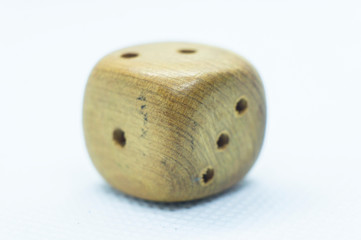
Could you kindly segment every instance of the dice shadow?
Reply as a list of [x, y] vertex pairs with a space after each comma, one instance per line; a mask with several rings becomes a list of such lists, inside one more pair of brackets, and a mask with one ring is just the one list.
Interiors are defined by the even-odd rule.
[[174, 211], [184, 209], [188, 209], [213, 202], [227, 196], [228, 197], [233, 194], [236, 194], [237, 192], [245, 190], [251, 186], [254, 182], [250, 180], [246, 179], [236, 184], [230, 188], [220, 193], [201, 199], [179, 202], [170, 203], [168, 202], [157, 202], [138, 198], [128, 195], [117, 190], [106, 183], [102, 184], [101, 187], [102, 191], [108, 194], [115, 196], [121, 200], [125, 200], [131, 203], [144, 207], [152, 208], [156, 208], [162, 210]]

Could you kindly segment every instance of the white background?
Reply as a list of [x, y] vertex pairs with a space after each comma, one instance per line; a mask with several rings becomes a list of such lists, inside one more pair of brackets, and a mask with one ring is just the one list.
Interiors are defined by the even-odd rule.
[[[219, 1], [65, 1], [0, 1], [0, 239], [223, 239], [361, 239], [361, 8], [359, 1]], [[88, 75], [95, 64], [102, 56], [114, 50], [132, 45], [156, 41], [189, 41], [214, 45], [235, 51], [250, 60], [262, 76], [266, 90], [268, 105], [268, 121], [265, 144], [257, 163], [243, 182], [224, 194], [196, 202], [177, 204], [158, 204], [130, 198], [110, 188], [97, 173], [88, 157], [83, 138], [81, 116], [83, 94]]]

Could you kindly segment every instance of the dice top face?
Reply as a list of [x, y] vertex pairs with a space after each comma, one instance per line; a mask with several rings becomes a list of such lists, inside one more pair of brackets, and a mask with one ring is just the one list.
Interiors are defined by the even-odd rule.
[[245, 176], [257, 158], [263, 142], [266, 114], [266, 107], [262, 83], [256, 71], [246, 60], [231, 52], [221, 49], [204, 45], [187, 43], [157, 43], [131, 47], [114, 52], [101, 59], [94, 68], [89, 78], [84, 98], [83, 121], [86, 144], [91, 158], [95, 166], [101, 174], [113, 187], [130, 195], [149, 200], [171, 202], [197, 199], [218, 193], [232, 186]]

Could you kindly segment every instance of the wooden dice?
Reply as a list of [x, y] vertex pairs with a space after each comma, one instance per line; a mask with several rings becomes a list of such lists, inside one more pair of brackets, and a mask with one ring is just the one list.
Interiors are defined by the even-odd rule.
[[187, 43], [156, 43], [126, 48], [109, 54], [99, 61], [92, 71], [88, 81], [84, 97], [83, 118], [84, 131], [87, 148], [94, 165], [104, 178], [115, 188], [127, 194], [148, 200], [170, 202], [193, 200], [216, 194], [232, 186], [245, 176], [255, 162], [261, 148], [264, 136], [266, 112], [264, 90], [259, 76], [254, 68], [244, 59], [229, 51], [204, 45]]

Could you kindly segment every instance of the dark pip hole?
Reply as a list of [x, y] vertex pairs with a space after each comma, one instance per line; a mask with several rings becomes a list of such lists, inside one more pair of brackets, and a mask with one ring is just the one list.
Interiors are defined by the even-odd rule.
[[195, 52], [197, 51], [193, 49], [182, 49], [178, 51], [181, 53], [188, 54], [196, 53]]
[[214, 173], [214, 169], [212, 168], [207, 168], [206, 172], [203, 174], [202, 175], [202, 180], [204, 184], [205, 182], [205, 184], [209, 182], [209, 181], [213, 179]]
[[123, 58], [134, 58], [138, 56], [138, 53], [130, 52], [129, 53], [125, 53], [120, 56]]
[[113, 139], [116, 143], [122, 147], [124, 147], [126, 143], [125, 132], [122, 130], [118, 128], [113, 131]]
[[237, 102], [236, 107], [237, 108], [235, 108], [238, 114], [240, 115], [245, 112], [248, 106], [247, 100], [245, 98], [242, 98]]
[[219, 137], [217, 141], [217, 145], [218, 149], [223, 149], [228, 145], [229, 141], [229, 136], [226, 134], [222, 133]]

